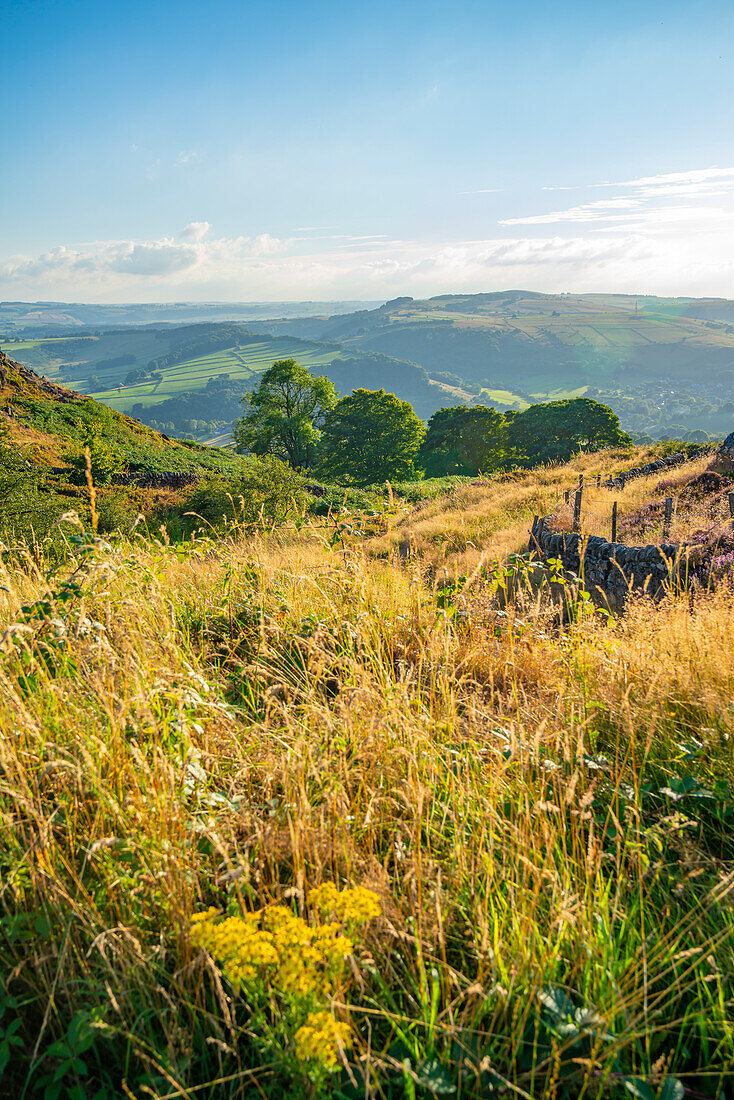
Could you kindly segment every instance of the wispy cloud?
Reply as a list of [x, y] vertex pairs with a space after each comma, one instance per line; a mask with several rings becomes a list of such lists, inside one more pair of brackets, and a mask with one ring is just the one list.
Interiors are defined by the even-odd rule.
[[[707, 200], [718, 199], [734, 199], [734, 168], [707, 168], [638, 177], [623, 181], [592, 184], [591, 188], [617, 189], [625, 192], [608, 198], [577, 204], [567, 208], [502, 219], [499, 224], [503, 226], [536, 226], [567, 223], [597, 225], [603, 231], [658, 231], [662, 225], [672, 226], [697, 221], [708, 222], [717, 217], [724, 221], [728, 220], [730, 212], [726, 204], [712, 204]], [[572, 188], [543, 187], [543, 190], [568, 190]]]
[[516, 218], [501, 219], [498, 224], [505, 226], [522, 225], [538, 225], [562, 222], [588, 222], [604, 220], [615, 220], [619, 216], [608, 212], [613, 211], [633, 209], [641, 205], [641, 200], [629, 196], [604, 200], [600, 200], [562, 210]]
[[502, 193], [505, 189], [493, 188], [480, 188], [482, 189], [468, 190], [459, 192], [460, 195], [487, 194], [497, 194]]
[[200, 159], [199, 153], [192, 150], [180, 152], [174, 162], [173, 166], [176, 168], [182, 168], [196, 162]]

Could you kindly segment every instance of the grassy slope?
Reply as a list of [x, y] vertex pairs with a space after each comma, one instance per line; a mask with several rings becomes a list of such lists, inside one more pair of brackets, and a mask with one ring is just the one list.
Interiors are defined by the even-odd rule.
[[[0, 625], [27, 624], [0, 656], [0, 848], [4, 937], [0, 949], [10, 1002], [2, 1022], [21, 1020], [9, 1086], [14, 1095], [60, 1063], [49, 1044], [64, 1037], [75, 1011], [95, 1008], [100, 1024], [79, 1057], [104, 1097], [125, 1096], [336, 1096], [327, 1074], [293, 1058], [298, 1011], [279, 994], [275, 977], [236, 991], [190, 940], [189, 918], [208, 905], [247, 910], [279, 901], [315, 922], [306, 891], [322, 882], [366, 885], [378, 894], [383, 912], [357, 939], [353, 964], [339, 981], [332, 1009], [352, 1025], [352, 1079], [363, 1084], [347, 1096], [409, 1097], [426, 1077], [460, 1097], [479, 1097], [507, 1083], [512, 1095], [551, 1098], [659, 1096], [665, 1074], [712, 1098], [734, 1055], [734, 916], [730, 902], [734, 857], [728, 818], [734, 774], [734, 590], [632, 605], [628, 617], [609, 623], [589, 614], [563, 627], [543, 600], [531, 598], [501, 614], [478, 564], [522, 547], [532, 513], [547, 512], [582, 471], [611, 472], [640, 458], [603, 455], [494, 486], [468, 485], [399, 519], [374, 543], [329, 544], [328, 533], [311, 527], [256, 541], [193, 544], [187, 552], [141, 544], [98, 549], [76, 573], [82, 593], [60, 602], [36, 566], [6, 563], [0, 589]], [[436, 587], [441, 565], [474, 578], [456, 599], [458, 615]], [[408, 562], [382, 554], [412, 535], [415, 553]], [[689, 781], [709, 789], [711, 797], [674, 799]], [[653, 486], [642, 478], [624, 492], [639, 495]], [[332, 1004], [322, 980], [311, 1001]], [[665, 1097], [683, 1096], [670, 1082]]]
[[126, 412], [136, 403], [154, 405], [177, 393], [202, 388], [209, 378], [228, 373], [234, 379], [245, 380], [271, 366], [276, 358], [297, 358], [302, 365], [318, 373], [328, 364], [342, 357], [340, 349], [326, 350], [295, 339], [266, 339], [239, 349], [231, 348], [161, 369], [164, 381], [101, 391], [94, 394], [97, 399]]
[[0, 366], [5, 372], [5, 384], [0, 389], [0, 413], [4, 414], [3, 423], [15, 441], [31, 449], [37, 462], [47, 466], [64, 466], [68, 454], [84, 445], [90, 433], [100, 435], [118, 455], [121, 469], [128, 464], [137, 469], [173, 471], [217, 470], [234, 472], [241, 464], [241, 459], [230, 451], [204, 447], [198, 443], [166, 439], [157, 432], [94, 400], [41, 379], [0, 352]]

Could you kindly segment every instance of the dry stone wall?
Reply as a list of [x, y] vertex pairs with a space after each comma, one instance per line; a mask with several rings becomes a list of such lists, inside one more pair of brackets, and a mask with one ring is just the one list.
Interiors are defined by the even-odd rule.
[[538, 553], [546, 560], [553, 558], [560, 559], [565, 569], [580, 576], [590, 593], [613, 610], [621, 610], [631, 592], [647, 594], [658, 599], [672, 582], [683, 577], [685, 571], [685, 547], [673, 544], [652, 545], [635, 547], [612, 543], [599, 536], [583, 537], [577, 533], [553, 531], [545, 527], [547, 520], [537, 520], [533, 526], [529, 549]]
[[695, 450], [690, 453], [678, 452], [644, 465], [622, 472], [615, 477], [607, 479], [604, 483], [605, 488], [623, 488], [630, 481], [642, 476], [646, 476], [672, 468], [693, 460], [709, 452], [709, 448], [703, 447]]
[[130, 471], [128, 472], [119, 472], [112, 475], [112, 483], [116, 485], [130, 485], [134, 484], [142, 487], [165, 488], [179, 488], [191, 485], [199, 479], [200, 475], [196, 472], [176, 471]]

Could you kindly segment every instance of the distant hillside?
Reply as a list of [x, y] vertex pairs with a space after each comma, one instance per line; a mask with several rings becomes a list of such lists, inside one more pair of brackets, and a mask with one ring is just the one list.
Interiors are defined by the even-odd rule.
[[292, 357], [314, 372], [327, 374], [342, 394], [358, 387], [385, 388], [412, 402], [420, 416], [427, 417], [441, 405], [455, 403], [463, 397], [448, 386], [430, 380], [423, 368], [379, 353], [348, 349], [334, 342], [315, 342], [288, 335], [263, 336], [233, 322], [169, 327], [117, 328], [105, 330], [83, 329], [71, 336], [38, 337], [6, 342], [5, 350], [37, 371], [86, 392], [118, 411], [127, 412], [170, 434], [186, 434], [203, 440], [227, 432], [241, 411], [240, 397], [275, 360]]
[[376, 306], [378, 302], [348, 301], [322, 302], [164, 303], [114, 304], [93, 304], [50, 302], [0, 302], [0, 333], [7, 336], [22, 334], [38, 335], [37, 331], [89, 326], [182, 324], [198, 321], [245, 321], [251, 318], [275, 317], [282, 318], [286, 317], [347, 313]]
[[346, 315], [249, 323], [252, 330], [273, 335], [289, 334], [314, 340], [333, 340], [351, 349], [381, 353], [420, 364], [432, 378], [455, 385], [503, 405], [519, 406], [525, 401], [587, 393], [610, 402], [629, 428], [662, 430], [672, 424], [718, 431], [727, 426], [732, 409], [721, 408], [734, 399], [734, 301], [714, 299], [676, 299], [623, 295], [550, 295], [521, 291], [469, 295], [444, 295], [422, 301], [402, 297], [373, 310], [362, 310]]
[[627, 429], [662, 436], [700, 429], [713, 434], [728, 431], [734, 409], [734, 301], [711, 299], [668, 299], [622, 295], [546, 295], [523, 290], [471, 295], [444, 295], [423, 301], [402, 297], [370, 310], [313, 315], [314, 303], [303, 305], [305, 316], [251, 319], [245, 326], [234, 321], [67, 329], [4, 342], [5, 351], [30, 366], [168, 432], [202, 440], [225, 435], [240, 412], [239, 398], [276, 359], [293, 357], [313, 371], [327, 374], [343, 394], [357, 387], [384, 388], [411, 402], [425, 419], [441, 406], [476, 401], [520, 409], [536, 401], [587, 395], [612, 406]]

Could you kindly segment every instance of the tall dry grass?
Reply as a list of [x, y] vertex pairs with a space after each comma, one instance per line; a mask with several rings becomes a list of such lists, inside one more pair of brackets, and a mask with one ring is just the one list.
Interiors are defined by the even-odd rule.
[[[319, 530], [171, 547], [148, 542], [88, 543], [77, 563], [50, 577], [31, 559], [6, 561], [2, 571], [0, 689], [0, 903], [4, 983], [0, 1035], [19, 1019], [1, 1085], [13, 1096], [31, 1095], [59, 1074], [59, 1096], [191, 1097], [489, 1095], [584, 1097], [724, 1094], [734, 1054], [732, 982], [734, 852], [731, 844], [734, 647], [732, 588], [632, 603], [626, 618], [609, 622], [571, 598], [566, 620], [535, 585], [516, 602], [496, 599], [506, 575], [482, 570], [456, 592], [437, 573], [429, 532], [477, 530], [477, 555], [513, 548], [530, 511], [541, 512], [576, 467], [480, 490], [469, 488], [413, 518], [430, 551], [405, 560], [371, 557], [402, 538], [402, 523], [376, 543], [329, 547]], [[278, 900], [305, 914], [307, 890], [323, 882], [366, 885], [380, 895], [382, 912], [354, 953], [352, 991], [331, 1008], [352, 1023], [356, 1045], [339, 1076], [299, 1068], [275, 991], [233, 991], [212, 959], [190, 945], [189, 918], [207, 905], [244, 911]], [[444, 559], [457, 569], [471, 563], [465, 546]]]

